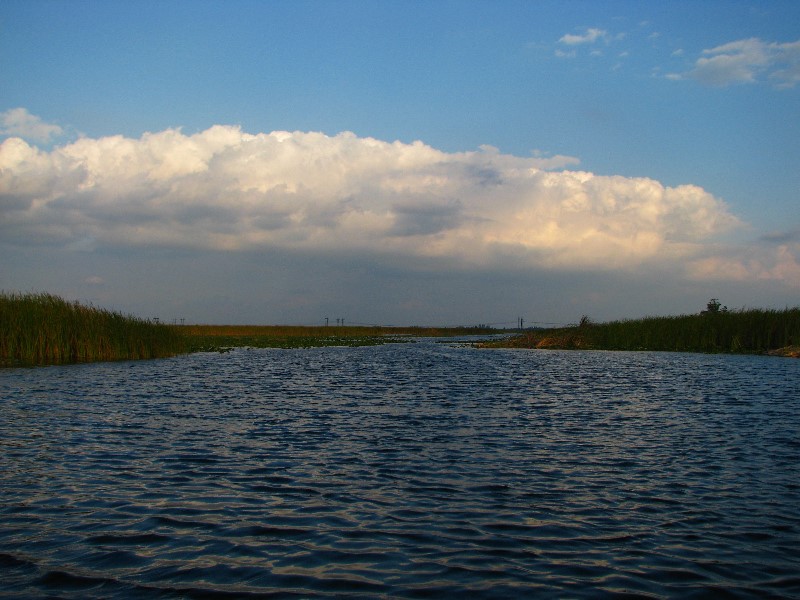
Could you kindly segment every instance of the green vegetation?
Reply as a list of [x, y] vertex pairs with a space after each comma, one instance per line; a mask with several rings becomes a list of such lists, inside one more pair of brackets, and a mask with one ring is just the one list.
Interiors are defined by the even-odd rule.
[[177, 328], [185, 339], [187, 351], [224, 351], [233, 347], [257, 347], [296, 348], [330, 346], [359, 346], [408, 341], [408, 337], [442, 337], [466, 335], [485, 335], [498, 332], [492, 328], [469, 327], [445, 328], [410, 327], [350, 326], [239, 326], [190, 325]]
[[[498, 330], [486, 327], [431, 328], [427, 327], [333, 326], [225, 326], [207, 325], [169, 326], [65, 300], [49, 294], [0, 294], [0, 366], [7, 366], [156, 358], [197, 351], [226, 351], [234, 347], [265, 347], [296, 348], [326, 346], [358, 346], [407, 341], [411, 337], [437, 337], [497, 334]], [[530, 330], [514, 337], [483, 343], [481, 347], [545, 348], [760, 353], [800, 356], [800, 307], [781, 310], [758, 309], [730, 311], [713, 298], [701, 314], [594, 323], [586, 316], [574, 327]]]
[[18, 366], [98, 361], [158, 358], [199, 351], [226, 351], [234, 347], [267, 347], [296, 348], [326, 346], [360, 346], [405, 341], [411, 336], [436, 336], [484, 335], [498, 331], [487, 327], [433, 328], [419, 327], [289, 326], [224, 326], [208, 325], [172, 326], [153, 322], [67, 301], [49, 294], [8, 294], [0, 292], [0, 366]]
[[184, 338], [188, 352], [205, 351], [223, 351], [235, 347], [276, 348], [297, 348], [323, 346], [344, 346], [371, 345], [385, 342], [389, 338], [381, 337], [380, 328], [354, 327], [314, 327], [292, 326], [229, 326], [207, 325], [180, 326], [179, 331]]
[[0, 366], [27, 365], [167, 357], [179, 353], [185, 348], [183, 339], [173, 328], [109, 311], [66, 301], [50, 294], [12, 294], [0, 293]]
[[713, 299], [701, 314], [669, 317], [647, 317], [642, 319], [595, 323], [584, 317], [578, 326], [556, 329], [534, 330], [509, 339], [483, 344], [484, 347], [556, 348], [681, 351], [716, 353], [766, 353], [793, 356], [800, 355], [800, 307], [781, 310], [752, 309], [736, 311], [721, 309], [717, 300]]

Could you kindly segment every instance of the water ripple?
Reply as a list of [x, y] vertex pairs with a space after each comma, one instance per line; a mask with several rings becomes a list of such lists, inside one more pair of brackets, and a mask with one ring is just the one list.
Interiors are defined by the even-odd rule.
[[800, 597], [800, 362], [767, 358], [648, 353], [486, 351], [427, 342], [377, 347], [298, 350], [238, 350], [225, 354], [200, 354], [159, 361], [3, 370], [0, 374], [0, 596], [82, 598], [337, 597], [458, 598], [575, 597]]

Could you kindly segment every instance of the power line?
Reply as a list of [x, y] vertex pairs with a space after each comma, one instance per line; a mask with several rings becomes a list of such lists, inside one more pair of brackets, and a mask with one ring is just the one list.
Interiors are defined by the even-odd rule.
[[[486, 323], [481, 323], [478, 325], [464, 325], [448, 326], [436, 325], [431, 327], [479, 327], [492, 327], [512, 326], [519, 329], [521, 320], [528, 328], [536, 326], [560, 326], [565, 327], [571, 325], [570, 323], [556, 322], [530, 321], [520, 318], [515, 321], [496, 322]], [[389, 323], [369, 323], [349, 321], [348, 325], [371, 327], [384, 327], [388, 328], [399, 327], [409, 327], [409, 325], [401, 325]], [[337, 325], [344, 324], [344, 319], [336, 319]], [[419, 324], [414, 326], [424, 327]]]

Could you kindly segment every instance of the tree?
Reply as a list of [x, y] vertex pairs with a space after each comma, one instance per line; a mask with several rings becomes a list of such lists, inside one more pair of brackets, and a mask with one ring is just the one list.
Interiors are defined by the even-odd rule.
[[707, 304], [707, 310], [701, 312], [701, 314], [717, 314], [721, 312], [725, 314], [728, 310], [727, 306], [722, 306], [718, 299], [712, 298]]

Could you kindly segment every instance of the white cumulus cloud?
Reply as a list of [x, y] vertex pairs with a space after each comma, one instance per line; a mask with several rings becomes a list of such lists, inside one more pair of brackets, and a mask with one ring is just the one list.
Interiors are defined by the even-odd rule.
[[53, 138], [63, 133], [62, 128], [56, 125], [45, 123], [37, 116], [31, 114], [24, 108], [14, 108], [0, 113], [0, 135], [5, 136], [17, 136], [37, 142], [48, 142]]
[[85, 138], [47, 151], [15, 137], [0, 143], [0, 238], [17, 245], [44, 244], [90, 251], [112, 247], [174, 247], [231, 251], [250, 250], [389, 255], [413, 262], [421, 257], [438, 259], [459, 267], [602, 269], [632, 269], [701, 259], [711, 238], [739, 224], [723, 202], [694, 184], [668, 187], [653, 179], [597, 175], [584, 171], [551, 171], [577, 162], [571, 157], [514, 157], [487, 146], [471, 152], [447, 153], [420, 142], [388, 142], [344, 132], [333, 136], [312, 132], [245, 133], [238, 127], [218, 125], [190, 136], [172, 129], [131, 138], [119, 136]]

